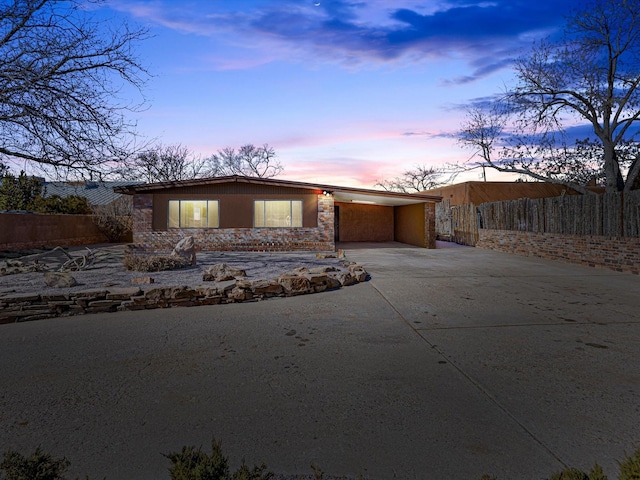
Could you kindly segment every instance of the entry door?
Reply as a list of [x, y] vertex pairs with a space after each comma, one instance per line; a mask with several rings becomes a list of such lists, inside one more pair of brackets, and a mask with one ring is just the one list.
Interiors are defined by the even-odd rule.
[[339, 210], [340, 206], [334, 206], [334, 242], [338, 242], [339, 240]]

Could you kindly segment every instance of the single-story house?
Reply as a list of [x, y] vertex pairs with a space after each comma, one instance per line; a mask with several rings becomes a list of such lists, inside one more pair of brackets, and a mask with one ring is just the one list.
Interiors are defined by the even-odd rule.
[[418, 193], [410, 194], [273, 179], [236, 176], [199, 179], [125, 186], [116, 188], [116, 192], [132, 195], [134, 208], [133, 229], [133, 242], [141, 248], [152, 251], [167, 251], [186, 235], [193, 236], [198, 249], [221, 251], [228, 250], [251, 251], [335, 251], [336, 242], [379, 242], [396, 241], [426, 248], [435, 248], [435, 203], [441, 201], [439, 196]]
[[56, 195], [62, 198], [73, 196], [85, 197], [90, 205], [95, 206], [101, 206], [110, 204], [122, 197], [123, 193], [114, 192], [116, 188], [134, 185], [143, 183], [138, 181], [88, 181], [47, 181], [43, 182], [43, 194], [44, 198]]

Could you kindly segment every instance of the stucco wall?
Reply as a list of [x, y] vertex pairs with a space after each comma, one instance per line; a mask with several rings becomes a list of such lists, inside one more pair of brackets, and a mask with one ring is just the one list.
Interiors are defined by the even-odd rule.
[[344, 242], [386, 242], [394, 240], [394, 208], [390, 207], [375, 205], [340, 203], [335, 203], [339, 208], [339, 241]]
[[435, 248], [435, 203], [426, 203], [395, 207], [395, 240], [404, 243], [426, 248]]
[[88, 215], [42, 214], [32, 214], [0, 213], [0, 250], [16, 250], [59, 246], [66, 247], [107, 242], [107, 238], [102, 234], [92, 220], [92, 216]]

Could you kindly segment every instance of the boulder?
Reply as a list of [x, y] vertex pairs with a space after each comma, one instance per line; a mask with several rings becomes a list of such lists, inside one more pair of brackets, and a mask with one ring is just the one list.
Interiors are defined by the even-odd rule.
[[309, 279], [305, 277], [293, 275], [283, 275], [278, 278], [278, 283], [283, 287], [284, 291], [287, 296], [299, 295], [313, 292], [313, 288]]
[[283, 291], [283, 286], [275, 281], [262, 279], [251, 282], [251, 289], [254, 293], [256, 295], [263, 297], [268, 297], [280, 295]]
[[356, 265], [351, 265], [350, 267], [349, 265], [349, 270], [354, 277], [356, 278], [357, 282], [363, 282], [367, 280], [368, 275], [366, 271], [362, 266]]
[[131, 284], [135, 285], [142, 284], [152, 284], [155, 282], [154, 278], [150, 277], [146, 276], [148, 277], [136, 277], [131, 279]]
[[192, 266], [196, 266], [196, 259], [195, 242], [193, 236], [187, 236], [179, 241], [174, 248], [172, 255], [181, 257], [186, 259]]
[[54, 288], [69, 288], [77, 285], [77, 282], [73, 276], [67, 273], [59, 272], [44, 272], [44, 281], [47, 286]]
[[317, 267], [314, 267], [308, 270], [310, 274], [311, 273], [314, 274], [330, 272], [338, 271], [337, 267], [331, 266], [321, 266]]
[[221, 282], [226, 281], [233, 280], [237, 278], [241, 278], [246, 277], [246, 273], [244, 270], [229, 266], [229, 265], [223, 263], [221, 264], [217, 264], [210, 267], [203, 273], [203, 281], [212, 281]]
[[349, 286], [358, 283], [356, 277], [350, 272], [346, 271], [337, 272], [332, 274], [333, 277], [339, 281], [342, 286]]

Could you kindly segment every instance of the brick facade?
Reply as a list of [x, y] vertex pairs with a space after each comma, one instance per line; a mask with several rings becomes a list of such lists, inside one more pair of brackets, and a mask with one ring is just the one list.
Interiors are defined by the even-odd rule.
[[432, 249], [436, 248], [436, 203], [424, 203], [425, 215], [425, 248]]
[[621, 272], [629, 272], [635, 274], [640, 274], [640, 238], [626, 237], [589, 236], [500, 230], [480, 229], [478, 242], [476, 247], [500, 251], [508, 253], [559, 260], [594, 267], [602, 267]]
[[309, 228], [212, 228], [153, 230], [153, 194], [135, 194], [134, 199], [134, 243], [142, 250], [165, 252], [171, 251], [177, 242], [185, 236], [193, 236], [198, 249], [215, 251], [335, 251], [334, 232], [334, 199], [321, 194], [318, 197], [317, 227]]

